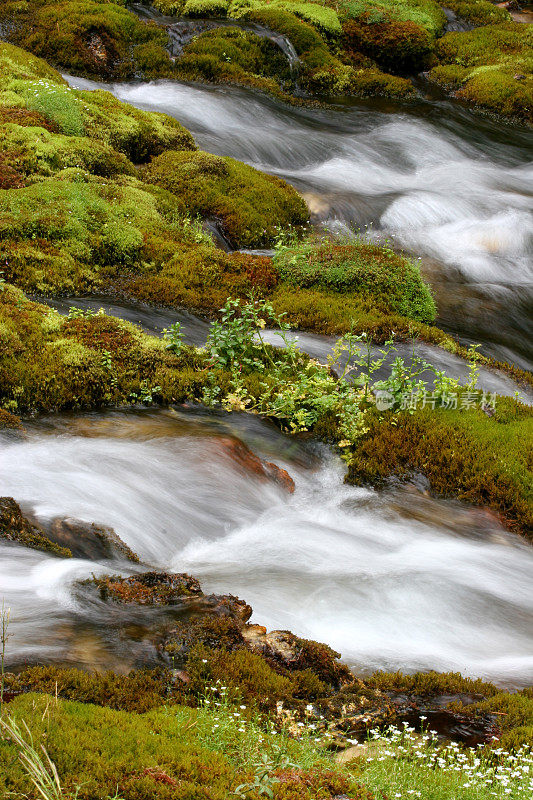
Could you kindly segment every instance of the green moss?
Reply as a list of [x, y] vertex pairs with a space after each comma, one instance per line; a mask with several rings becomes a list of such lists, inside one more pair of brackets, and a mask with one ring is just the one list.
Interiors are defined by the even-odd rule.
[[347, 479], [351, 483], [380, 482], [392, 475], [405, 477], [419, 471], [427, 476], [433, 491], [442, 496], [455, 497], [468, 502], [491, 507], [517, 531], [530, 536], [533, 529], [533, 481], [530, 443], [533, 439], [533, 410], [509, 398], [499, 398], [495, 415], [489, 418], [481, 409], [433, 410], [427, 408], [419, 409], [412, 414], [404, 412], [392, 417], [375, 414], [367, 419], [368, 432], [354, 450]]
[[512, 21], [510, 13], [505, 9], [497, 6], [487, 0], [447, 0], [446, 7], [455, 12], [458, 17], [476, 25], [486, 25]]
[[186, 1], [183, 7], [183, 15], [191, 17], [208, 17], [225, 16], [229, 5], [228, 0], [186, 0]]
[[86, 317], [64, 318], [44, 306], [28, 301], [20, 290], [5, 284], [0, 296], [0, 323], [10, 336], [3, 336], [0, 351], [0, 405], [10, 411], [26, 412], [96, 407], [139, 400], [169, 402], [193, 399], [201, 395], [204, 381], [202, 358], [186, 347], [179, 358], [166, 349], [164, 342], [145, 335], [132, 325], [101, 314]]
[[485, 110], [505, 116], [518, 118], [523, 121], [533, 121], [533, 34], [529, 25], [505, 23], [497, 25], [487, 25], [465, 33], [449, 33], [437, 43], [436, 53], [441, 63], [429, 72], [430, 79], [453, 90], [457, 98], [476, 105]]
[[322, 33], [328, 36], [337, 37], [342, 33], [342, 30], [338, 15], [333, 8], [313, 2], [278, 2], [275, 6], [289, 10], [298, 17], [308, 22], [316, 28]]
[[80, 91], [69, 88], [58, 72], [47, 67], [45, 62], [30, 55], [23, 50], [0, 42], [0, 62], [4, 69], [5, 81], [0, 91], [0, 114], [3, 108], [13, 115], [13, 108], [26, 109], [43, 117], [53, 129], [68, 135], [87, 136], [92, 139], [97, 139], [124, 153], [135, 162], [144, 162], [167, 149], [195, 149], [194, 141], [190, 133], [176, 120], [164, 114], [142, 111], [120, 101], [107, 91]]
[[[91, 77], [121, 79], [134, 77], [140, 72], [144, 77], [165, 76], [172, 73], [172, 62], [165, 48], [169, 39], [165, 31], [155, 25], [143, 22], [121, 4], [104, 0], [85, 0], [77, 2], [55, 2], [51, 0], [18, 0], [3, 4], [0, 15], [11, 41], [45, 59], [59, 68]], [[147, 54], [151, 48], [152, 60], [147, 60]], [[153, 58], [155, 52], [159, 56], [156, 63]]]
[[389, 20], [400, 22], [411, 22], [423, 28], [433, 36], [440, 34], [446, 25], [446, 17], [440, 5], [433, 0], [344, 0], [341, 4], [341, 19], [354, 19], [367, 18], [370, 24], [379, 24]]
[[390, 673], [379, 671], [364, 680], [366, 685], [381, 691], [401, 694], [405, 693], [424, 696], [454, 694], [481, 695], [485, 697], [492, 697], [498, 694], [498, 690], [496, 686], [490, 683], [477, 679], [466, 678], [459, 673], [419, 672], [407, 675], [400, 672]]
[[275, 259], [275, 265], [285, 283], [302, 288], [317, 287], [358, 296], [363, 300], [367, 299], [384, 313], [398, 313], [405, 317], [427, 322], [432, 321], [436, 315], [435, 304], [429, 288], [422, 279], [418, 266], [412, 261], [387, 248], [360, 241], [353, 244], [338, 244], [311, 239], [279, 251]]
[[423, 27], [409, 20], [399, 21], [384, 16], [383, 22], [374, 22], [370, 14], [363, 14], [356, 19], [345, 22], [343, 26], [343, 41], [348, 54], [361, 53], [373, 59], [382, 67], [393, 72], [406, 73], [418, 72], [429, 65], [434, 46], [434, 40], [431, 34]]
[[207, 31], [192, 39], [185, 47], [182, 55], [176, 65], [176, 73], [181, 79], [225, 83], [238, 83], [244, 85], [249, 85], [280, 96], [285, 96], [278, 87], [291, 88], [291, 73], [286, 59], [279, 48], [267, 39], [238, 28], [226, 27]]
[[308, 212], [304, 202], [294, 189], [278, 178], [264, 174], [253, 168], [229, 158], [224, 158], [201, 152], [166, 152], [152, 161], [145, 174], [145, 179], [160, 186], [176, 195], [187, 212], [220, 219], [231, 241], [243, 247], [259, 247], [271, 244], [280, 228], [303, 225], [307, 220]]

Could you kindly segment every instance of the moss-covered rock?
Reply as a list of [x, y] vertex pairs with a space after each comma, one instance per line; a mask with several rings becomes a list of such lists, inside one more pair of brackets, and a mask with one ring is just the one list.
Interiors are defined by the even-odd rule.
[[44, 551], [60, 557], [69, 558], [73, 556], [70, 549], [62, 547], [51, 541], [40, 527], [23, 515], [19, 506], [11, 497], [0, 497], [0, 540], [17, 543], [29, 548]]
[[95, 408], [103, 405], [123, 402], [181, 401], [201, 396], [204, 381], [202, 357], [185, 348], [179, 358], [166, 348], [164, 342], [145, 335], [133, 326], [102, 314], [64, 318], [49, 308], [29, 301], [20, 290], [5, 284], [0, 294], [0, 405], [7, 410], [23, 412], [56, 410], [74, 408]]
[[383, 69], [395, 73], [417, 73], [429, 65], [434, 46], [433, 37], [425, 28], [411, 21], [398, 21], [385, 17], [383, 22], [376, 22], [369, 13], [344, 23], [343, 30], [345, 48], [350, 53], [354, 51], [373, 58]]
[[431, 80], [451, 90], [458, 99], [466, 101], [492, 113], [529, 122], [533, 122], [533, 33], [531, 26], [514, 23], [505, 23], [497, 25], [487, 25], [465, 33], [449, 33], [438, 42], [436, 51], [440, 64], [434, 67], [428, 75]]
[[430, 288], [424, 283], [417, 265], [404, 256], [397, 254], [389, 248], [375, 245], [362, 241], [351, 244], [338, 244], [326, 241], [311, 240], [279, 250], [274, 262], [283, 280], [287, 283], [301, 288], [320, 287], [338, 292], [355, 293], [362, 299], [372, 298], [372, 302], [385, 313], [395, 313], [425, 322], [430, 322], [435, 318], [436, 310]]
[[518, 532], [530, 537], [533, 530], [533, 467], [531, 443], [533, 439], [533, 410], [509, 398], [499, 398], [494, 415], [489, 417], [482, 409], [468, 407], [445, 410], [418, 409], [412, 414], [405, 412], [392, 416], [375, 414], [367, 419], [368, 432], [353, 451], [347, 479], [351, 483], [368, 482], [374, 484], [385, 481], [389, 476], [407, 477], [417, 472], [425, 474], [433, 491], [441, 495], [491, 507]]
[[307, 222], [308, 212], [305, 203], [295, 190], [280, 179], [260, 172], [231, 158], [224, 158], [201, 152], [166, 152], [153, 160], [144, 175], [145, 179], [160, 186], [176, 195], [185, 212], [206, 217], [213, 217], [221, 221], [229, 239], [236, 245], [243, 247], [262, 247], [271, 244], [280, 229], [301, 226]]
[[130, 78], [140, 74], [147, 78], [170, 76], [174, 67], [166, 49], [168, 39], [166, 32], [159, 27], [142, 21], [125, 7], [125, 3], [108, 0], [82, 0], [75, 2], [47, 0], [18, 0], [1, 4], [0, 19], [9, 38], [14, 43], [45, 59], [58, 68], [86, 76], [107, 79], [119, 79]]
[[478, 26], [507, 22], [511, 22], [512, 18], [508, 10], [492, 3], [487, 0], [446, 0], [446, 7], [450, 9], [460, 18]]

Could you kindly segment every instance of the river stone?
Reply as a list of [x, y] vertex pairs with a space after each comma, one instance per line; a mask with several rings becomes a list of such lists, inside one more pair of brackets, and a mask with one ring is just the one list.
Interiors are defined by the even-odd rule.
[[98, 561], [103, 559], [124, 558], [135, 563], [139, 563], [139, 558], [122, 540], [111, 527], [89, 523], [71, 517], [59, 518], [52, 520], [48, 534], [50, 540], [60, 546], [68, 548], [74, 557]]
[[293, 493], [295, 489], [294, 481], [286, 470], [270, 462], [264, 462], [241, 441], [237, 439], [229, 437], [221, 437], [215, 441], [218, 447], [231, 458], [232, 462], [237, 466], [242, 473], [247, 474], [252, 474], [263, 480], [267, 480], [275, 483], [280, 486], [289, 493]]
[[51, 553], [55, 555], [68, 558], [72, 556], [70, 549], [59, 545], [49, 539], [42, 528], [22, 514], [20, 507], [12, 497], [0, 497], [0, 539], [12, 542], [16, 542], [30, 548]]
[[81, 582], [85, 586], [94, 586], [98, 589], [101, 600], [107, 600], [126, 605], [133, 604], [141, 606], [173, 606], [194, 598], [203, 597], [199, 581], [184, 572], [179, 574], [152, 571], [126, 577], [120, 575], [104, 576]]

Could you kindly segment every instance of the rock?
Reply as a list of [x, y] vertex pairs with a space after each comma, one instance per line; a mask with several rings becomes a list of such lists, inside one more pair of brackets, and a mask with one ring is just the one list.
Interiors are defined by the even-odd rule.
[[295, 489], [295, 485], [294, 481], [287, 471], [284, 469], [271, 462], [264, 462], [264, 468], [267, 475], [272, 478], [272, 480], [283, 488], [289, 493], [294, 493]]
[[527, 77], [523, 74], [515, 74], [514, 77], [515, 80], [520, 81], [527, 79], [525, 78]]
[[323, 682], [332, 685], [339, 685], [353, 682], [354, 676], [346, 666], [338, 662], [339, 654], [324, 644], [300, 638], [289, 631], [273, 631], [269, 633], [261, 626], [254, 625], [243, 628], [242, 635], [249, 649], [261, 655], [273, 665], [281, 666], [291, 671], [309, 669]]
[[111, 527], [89, 523], [73, 518], [56, 518], [52, 521], [48, 534], [49, 539], [62, 547], [68, 548], [74, 557], [95, 560], [118, 558], [124, 558], [135, 563], [139, 563], [139, 558], [123, 541]]
[[81, 582], [82, 586], [94, 586], [98, 589], [101, 600], [109, 600], [122, 604], [134, 604], [142, 606], [172, 606], [202, 595], [200, 584], [196, 579], [185, 573], [175, 574], [154, 571], [139, 574], [128, 577], [118, 575], [101, 577]]
[[18, 543], [30, 548], [47, 552], [63, 557], [69, 558], [73, 555], [70, 550], [57, 544], [49, 539], [42, 528], [22, 514], [20, 507], [12, 497], [0, 497], [0, 539]]
[[216, 445], [223, 450], [240, 469], [243, 474], [252, 474], [263, 480], [269, 480], [277, 484], [290, 493], [294, 493], [295, 485], [293, 480], [287, 471], [271, 462], [264, 462], [255, 454], [241, 441], [237, 439], [228, 437], [222, 437], [216, 440]]

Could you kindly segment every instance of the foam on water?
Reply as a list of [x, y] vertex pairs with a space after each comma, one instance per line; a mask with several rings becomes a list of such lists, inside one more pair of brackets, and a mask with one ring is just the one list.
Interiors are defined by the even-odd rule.
[[[239, 594], [254, 606], [254, 619], [271, 628], [286, 628], [333, 645], [357, 669], [452, 669], [514, 685], [533, 680], [531, 575], [533, 550], [503, 530], [490, 515], [450, 502], [438, 501], [412, 489], [382, 493], [342, 485], [342, 464], [325, 451], [316, 465], [287, 450], [287, 440], [265, 423], [233, 418], [220, 422], [173, 412], [120, 413], [62, 418], [34, 427], [27, 441], [8, 444], [2, 451], [3, 466], [0, 491], [31, 507], [42, 520], [63, 514], [110, 525], [150, 565], [197, 575], [206, 589]], [[73, 592], [73, 581], [96, 572], [132, 569], [124, 565], [60, 560], [5, 543], [0, 546], [0, 594], [12, 608], [12, 658], [32, 655], [85, 662], [96, 657], [78, 654], [76, 630], [96, 609], [84, 609]], [[239, 471], [218, 439], [231, 423], [241, 425], [241, 435], [263, 454], [288, 467], [296, 482], [296, 492], [292, 496]]]

